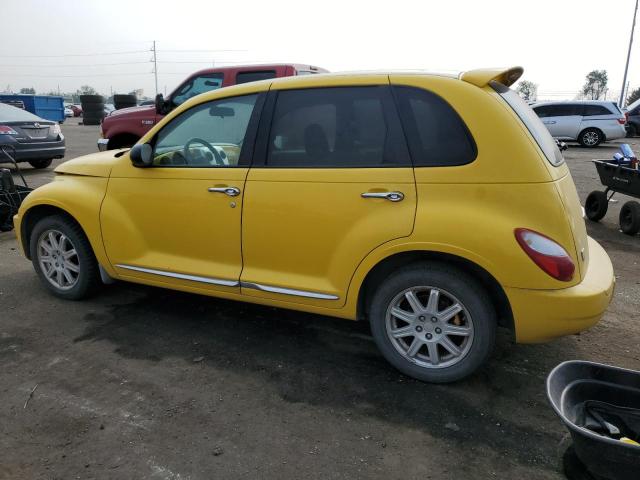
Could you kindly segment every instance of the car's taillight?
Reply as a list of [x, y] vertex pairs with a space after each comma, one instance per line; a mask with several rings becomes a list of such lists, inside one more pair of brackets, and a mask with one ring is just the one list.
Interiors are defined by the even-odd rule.
[[18, 135], [18, 132], [11, 128], [11, 127], [3, 125], [0, 125], [0, 134], [14, 135]]
[[517, 228], [514, 233], [517, 241], [521, 247], [525, 252], [541, 269], [554, 278], [561, 281], [570, 281], [573, 277], [575, 270], [574, 262], [564, 248], [558, 243], [546, 236], [537, 232], [523, 228]]
[[58, 123], [50, 126], [50, 134], [54, 135], [58, 135], [61, 133], [61, 129]]
[[627, 121], [626, 117], [624, 118], [619, 118], [618, 121], [619, 124], [624, 125]]

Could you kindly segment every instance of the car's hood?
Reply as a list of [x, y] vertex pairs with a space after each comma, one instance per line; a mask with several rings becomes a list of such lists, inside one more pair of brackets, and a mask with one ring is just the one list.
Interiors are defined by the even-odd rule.
[[143, 106], [129, 107], [116, 110], [112, 111], [106, 118], [110, 118], [117, 117], [123, 115], [130, 115], [133, 113], [141, 113], [146, 114], [155, 115], [155, 105], [147, 105]]
[[113, 165], [121, 159], [115, 156], [123, 150], [109, 150], [109, 151], [93, 153], [70, 160], [59, 165], [54, 171], [59, 174], [64, 174], [79, 175], [97, 177], [109, 177]]

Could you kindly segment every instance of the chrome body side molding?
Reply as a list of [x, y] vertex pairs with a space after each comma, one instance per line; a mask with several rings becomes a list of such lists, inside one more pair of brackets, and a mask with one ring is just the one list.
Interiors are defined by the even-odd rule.
[[302, 297], [329, 300], [336, 300], [340, 297], [333, 295], [327, 294], [286, 288], [271, 286], [249, 282], [240, 282], [241, 288], [249, 288], [265, 292], [282, 294]]
[[156, 275], [203, 283], [231, 287], [236, 287], [240, 285], [238, 281], [199, 276], [184, 274], [161, 270], [146, 268], [123, 264], [116, 264], [115, 266], [120, 268]]
[[248, 288], [266, 292], [309, 298], [328, 300], [336, 300], [340, 298], [336, 295], [272, 286], [249, 282], [241, 282], [210, 277], [206, 277], [172, 272], [124, 264], [116, 264], [115, 266], [120, 268], [155, 275], [209, 284], [231, 287], [241, 286], [243, 288]]

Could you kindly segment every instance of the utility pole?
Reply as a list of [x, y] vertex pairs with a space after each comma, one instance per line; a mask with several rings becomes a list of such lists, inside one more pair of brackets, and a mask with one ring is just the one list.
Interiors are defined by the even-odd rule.
[[155, 94], [157, 97], [158, 93], [158, 81], [157, 60], [156, 41], [154, 39], [152, 48], [153, 54], [154, 71], [155, 83]]
[[619, 106], [621, 109], [624, 105], [624, 99], [625, 88], [627, 81], [628, 68], [629, 64], [633, 40], [635, 26], [636, 22], [636, 18], [638, 7], [638, 0], [636, 1], [630, 37], [628, 51], [625, 67], [623, 80], [622, 85], [622, 90], [619, 101]]

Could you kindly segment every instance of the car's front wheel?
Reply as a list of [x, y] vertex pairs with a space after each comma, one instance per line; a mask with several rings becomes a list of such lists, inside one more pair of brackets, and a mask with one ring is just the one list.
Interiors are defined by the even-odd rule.
[[73, 221], [61, 215], [47, 216], [38, 221], [34, 227], [30, 239], [30, 250], [32, 262], [37, 273], [44, 285], [56, 296], [67, 299], [77, 300], [85, 297], [95, 289], [100, 281], [98, 265], [89, 242], [81, 228]]
[[473, 278], [461, 271], [443, 264], [423, 264], [401, 269], [388, 277], [375, 293], [370, 306], [370, 320], [373, 337], [385, 358], [400, 371], [419, 380], [437, 383], [453, 382], [471, 374], [487, 360], [494, 345], [497, 321], [495, 311], [485, 290]]
[[29, 163], [33, 168], [38, 169], [43, 169], [49, 167], [52, 163], [52, 159], [39, 159], [37, 160], [30, 160]]

